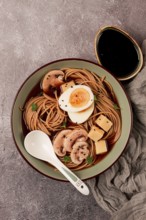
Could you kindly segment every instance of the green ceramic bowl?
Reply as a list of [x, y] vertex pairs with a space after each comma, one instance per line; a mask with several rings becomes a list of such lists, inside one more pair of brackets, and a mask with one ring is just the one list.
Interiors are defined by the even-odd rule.
[[82, 180], [87, 179], [95, 176], [103, 172], [107, 169], [117, 160], [124, 150], [128, 140], [130, 133], [132, 125], [132, 112], [130, 104], [126, 94], [123, 88], [117, 79], [103, 68], [95, 63], [86, 60], [78, 59], [65, 59], [61, 60], [58, 60], [45, 65], [37, 70], [29, 76], [20, 88], [17, 94], [13, 104], [11, 121], [12, 127], [12, 131], [15, 143], [20, 153], [27, 162], [34, 168], [38, 171], [46, 176], [59, 180], [67, 180], [59, 171], [55, 171], [55, 169], [44, 162], [40, 160], [34, 158], [27, 153], [24, 147], [24, 136], [22, 124], [22, 111], [20, 111], [20, 107], [23, 107], [29, 93], [48, 71], [54, 69], [58, 69], [66, 67], [75, 68], [83, 68], [87, 69], [96, 73], [100, 76], [106, 76], [106, 80], [111, 84], [117, 97], [119, 104], [121, 108], [122, 122], [122, 131], [121, 136], [107, 156], [97, 164], [89, 168], [79, 171], [74, 171]]

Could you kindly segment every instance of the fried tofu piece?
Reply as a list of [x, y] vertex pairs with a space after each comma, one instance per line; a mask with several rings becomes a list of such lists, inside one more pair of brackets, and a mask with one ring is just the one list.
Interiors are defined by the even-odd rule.
[[103, 140], [100, 140], [96, 142], [95, 141], [95, 145], [96, 155], [98, 155], [106, 153], [108, 150], [108, 148], [107, 141], [102, 139]]
[[91, 127], [90, 133], [89, 131], [88, 136], [88, 137], [92, 139], [92, 140], [96, 142], [96, 141], [100, 140], [103, 136], [104, 135], [104, 131], [103, 130], [99, 128], [94, 125]]
[[62, 84], [60, 88], [61, 88], [61, 92], [63, 93], [64, 92], [69, 88], [75, 85], [75, 84], [73, 80], [68, 82], [67, 82], [63, 84]]
[[108, 132], [112, 126], [113, 124], [107, 117], [101, 114], [96, 120], [95, 123], [101, 128], [105, 131]]

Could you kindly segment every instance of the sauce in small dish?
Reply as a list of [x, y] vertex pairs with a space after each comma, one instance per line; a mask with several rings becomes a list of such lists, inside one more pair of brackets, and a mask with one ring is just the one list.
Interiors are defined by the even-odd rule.
[[143, 62], [143, 58], [142, 53], [140, 48], [134, 39], [131, 37], [124, 31], [115, 27], [105, 27], [98, 32], [95, 39], [95, 49], [96, 55], [98, 62], [117, 77], [121, 81], [129, 79], [135, 76], [140, 70], [142, 66]]

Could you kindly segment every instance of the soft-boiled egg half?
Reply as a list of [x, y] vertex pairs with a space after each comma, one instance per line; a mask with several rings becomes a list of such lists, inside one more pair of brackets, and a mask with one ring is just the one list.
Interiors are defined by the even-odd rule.
[[69, 88], [64, 92], [63, 92], [59, 98], [59, 105], [61, 109], [68, 112], [69, 118], [70, 116], [71, 121], [79, 124], [82, 123], [88, 119], [92, 113], [94, 109], [94, 97], [93, 93], [90, 88], [84, 85], [74, 85], [73, 87]]
[[74, 85], [73, 87], [68, 89], [63, 93], [61, 95], [59, 98], [59, 102], [60, 108], [64, 110], [64, 111], [77, 112], [81, 111], [88, 108], [93, 102], [94, 100], [94, 96], [90, 88], [86, 86], [82, 85]]

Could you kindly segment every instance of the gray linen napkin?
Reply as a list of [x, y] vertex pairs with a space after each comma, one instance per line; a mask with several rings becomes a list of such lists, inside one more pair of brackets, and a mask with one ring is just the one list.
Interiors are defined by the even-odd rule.
[[94, 196], [99, 206], [112, 215], [111, 220], [146, 220], [146, 39], [143, 43], [144, 62], [144, 66], [141, 72], [125, 87], [130, 98], [132, 103], [134, 119], [132, 132], [126, 148], [124, 152], [117, 162], [110, 168], [102, 174], [88, 181]]

